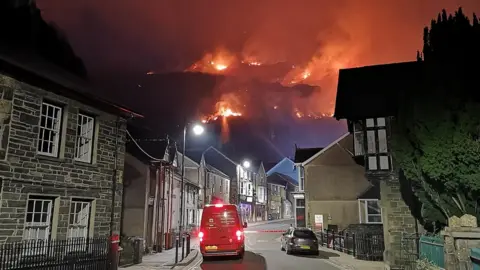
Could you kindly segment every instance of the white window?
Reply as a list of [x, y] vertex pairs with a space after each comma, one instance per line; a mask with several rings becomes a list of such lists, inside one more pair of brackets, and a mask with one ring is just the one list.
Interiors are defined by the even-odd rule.
[[376, 170], [378, 169], [377, 162], [377, 156], [369, 156], [368, 159], [368, 166], [369, 170]]
[[368, 149], [368, 153], [377, 153], [376, 148], [376, 141], [375, 130], [368, 130], [367, 133]]
[[37, 196], [30, 196], [27, 202], [25, 225], [23, 235], [23, 240], [48, 240], [50, 236], [51, 231], [51, 227], [53, 207], [53, 199], [45, 197]]
[[374, 119], [367, 119], [366, 122], [366, 127], [374, 127]]
[[365, 210], [367, 218], [366, 223], [382, 223], [381, 208], [379, 204], [378, 200], [366, 200], [365, 206]]
[[78, 114], [77, 123], [76, 147], [75, 150], [75, 160], [84, 162], [91, 163], [93, 154], [93, 141], [95, 122], [94, 118], [83, 114]]
[[68, 238], [89, 238], [89, 229], [91, 210], [91, 201], [72, 199], [70, 207], [69, 225], [68, 232]]
[[299, 167], [300, 174], [300, 178], [299, 189], [300, 191], [304, 191], [305, 177], [304, 167], [302, 166]]
[[247, 194], [248, 196], [252, 196], [253, 194], [253, 190], [252, 185], [253, 184], [249, 183], [247, 185]]
[[258, 202], [263, 203], [267, 200], [264, 199], [266, 198], [265, 187], [258, 187], [257, 200]]
[[354, 136], [353, 135], [354, 143], [354, 148], [355, 156], [363, 156], [365, 151], [364, 148], [364, 136], [363, 129], [361, 123], [357, 122], [355, 122], [354, 124], [353, 122]]
[[54, 157], [58, 157], [61, 132], [62, 112], [62, 108], [48, 103], [43, 102], [42, 104], [41, 111], [39, 129], [37, 151], [40, 154]]
[[377, 126], [380, 127], [385, 127], [386, 125], [386, 123], [385, 118], [377, 118]]
[[387, 138], [386, 129], [379, 129], [378, 131], [378, 135], [379, 153], [386, 153], [388, 152], [387, 145]]

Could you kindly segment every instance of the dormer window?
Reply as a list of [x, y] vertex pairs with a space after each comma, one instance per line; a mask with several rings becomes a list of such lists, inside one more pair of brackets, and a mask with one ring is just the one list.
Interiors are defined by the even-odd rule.
[[387, 139], [386, 118], [372, 118], [370, 119], [366, 119], [365, 123], [366, 145], [366, 159], [367, 169], [371, 171], [386, 170], [390, 170], [391, 166], [391, 162], [389, 152]]

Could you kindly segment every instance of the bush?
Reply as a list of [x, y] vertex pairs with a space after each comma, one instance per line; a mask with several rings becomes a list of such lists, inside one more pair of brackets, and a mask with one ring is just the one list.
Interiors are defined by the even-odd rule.
[[443, 269], [435, 265], [431, 262], [426, 259], [420, 259], [416, 261], [416, 270], [438, 270]]

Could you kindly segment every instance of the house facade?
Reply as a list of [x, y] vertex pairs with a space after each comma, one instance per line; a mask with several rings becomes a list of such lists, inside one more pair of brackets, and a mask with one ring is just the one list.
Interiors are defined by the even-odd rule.
[[230, 187], [229, 193], [230, 197], [230, 204], [235, 204], [239, 206], [241, 211], [241, 214], [245, 220], [252, 221], [254, 216], [253, 214], [254, 206], [254, 183], [255, 173], [242, 166], [228, 157], [220, 151], [214, 147], [210, 147], [202, 153], [206, 164], [211, 166], [217, 169], [229, 177], [230, 181], [229, 185]]
[[143, 237], [146, 251], [160, 251], [166, 246], [165, 239], [165, 233], [178, 229], [180, 190], [179, 182], [180, 178], [175, 172], [176, 158], [174, 145], [167, 141], [157, 141], [149, 140], [147, 135], [134, 132], [133, 128], [129, 127], [130, 132], [134, 138], [127, 141], [127, 152], [125, 158], [124, 189], [123, 204], [122, 227], [122, 235], [133, 237]]
[[[190, 229], [198, 227], [200, 223], [200, 206], [199, 199], [202, 195], [201, 190], [202, 190], [200, 169], [200, 165], [193, 160], [186, 156], [185, 157], [185, 166], [184, 184], [185, 182], [184, 191], [184, 197], [183, 195], [184, 203], [184, 208], [185, 206], [183, 221], [184, 223], [182, 227], [190, 230]], [[181, 181], [182, 155], [181, 153], [177, 152], [177, 162], [178, 166], [175, 166], [177, 170], [175, 170]]]
[[[305, 161], [301, 163], [304, 173], [304, 181], [306, 216], [306, 226], [317, 230], [330, 229], [345, 230], [350, 224], [369, 223], [381, 224], [381, 210], [379, 206], [379, 193], [375, 199], [367, 200], [365, 196], [367, 191], [371, 189], [371, 183], [366, 179], [363, 166], [357, 164], [353, 157], [353, 136], [347, 133], [330, 144]], [[373, 213], [378, 215], [379, 219], [374, 218]]]
[[305, 190], [305, 172], [302, 163], [310, 158], [324, 148], [297, 148], [296, 146], [294, 160], [295, 170], [297, 174], [298, 184], [298, 191], [292, 194], [294, 199], [294, 206], [295, 226], [300, 227], [307, 227], [306, 216]]
[[286, 198], [286, 195], [285, 186], [280, 184], [274, 183], [270, 183], [270, 181], [267, 185], [268, 208], [268, 215], [270, 219], [282, 219], [283, 217], [283, 202]]
[[62, 239], [78, 237], [108, 236], [114, 233], [119, 233], [120, 227], [123, 170], [126, 132], [126, 119], [140, 115], [87, 94], [89, 90], [81, 80], [52, 65], [42, 62], [42, 69], [0, 56], [0, 62], [2, 69], [0, 76], [0, 119], [1, 123], [0, 150], [0, 198], [2, 202], [0, 209], [0, 241], [39, 240]]
[[200, 162], [201, 172], [201, 182], [203, 178], [203, 184], [201, 183], [204, 191], [199, 190], [205, 197], [199, 199], [200, 203], [200, 209], [203, 209], [203, 203], [205, 200], [206, 204], [221, 201], [225, 203], [230, 203], [230, 183], [231, 181], [229, 176], [218, 169], [206, 163], [203, 156]]
[[402, 197], [398, 171], [392, 158], [391, 151], [391, 126], [394, 122], [398, 101], [402, 98], [405, 91], [417, 86], [421, 79], [421, 63], [416, 62], [399, 63], [341, 70], [339, 76], [336, 105], [334, 116], [338, 119], [347, 119], [349, 132], [353, 134], [352, 138], [354, 146], [354, 156], [363, 163], [366, 177], [371, 183], [379, 183], [380, 188], [382, 216], [385, 246], [384, 259], [387, 269], [398, 269], [403, 267], [406, 262], [401, 256], [403, 251], [400, 242], [405, 235], [418, 234], [418, 225], [409, 208]]
[[[270, 191], [273, 197], [270, 204], [272, 207], [272, 213], [278, 212], [278, 216], [277, 214], [272, 215], [272, 218], [280, 218], [289, 219], [294, 217], [294, 199], [293, 195], [298, 190], [298, 186], [296, 181], [287, 175], [279, 173], [273, 173], [268, 176], [267, 181], [270, 186]], [[276, 193], [278, 186], [280, 189], [280, 194]]]
[[254, 215], [253, 221], [264, 221], [268, 219], [267, 206], [268, 199], [267, 196], [267, 177], [263, 162], [255, 162], [252, 169], [254, 173], [253, 177], [254, 187], [254, 211], [253, 215]]

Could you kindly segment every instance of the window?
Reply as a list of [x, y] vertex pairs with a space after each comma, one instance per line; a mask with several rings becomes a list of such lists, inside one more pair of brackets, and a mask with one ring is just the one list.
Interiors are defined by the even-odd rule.
[[382, 223], [381, 208], [378, 200], [364, 200], [366, 220], [366, 223]]
[[40, 154], [54, 157], [58, 157], [61, 132], [62, 112], [62, 108], [48, 103], [42, 103], [40, 119], [38, 139], [37, 152]]
[[391, 164], [388, 146], [388, 139], [386, 127], [386, 122], [385, 118], [379, 118], [375, 119], [367, 119], [366, 131], [367, 139], [367, 156], [366, 161], [368, 170], [382, 170], [387, 171], [391, 169]]
[[258, 187], [257, 197], [257, 201], [261, 203], [265, 202], [265, 188], [263, 187]]
[[88, 116], [84, 114], [78, 114], [77, 119], [77, 132], [75, 152], [75, 160], [88, 163], [91, 163], [93, 154], [93, 140], [94, 130], [95, 124], [94, 126], [95, 121], [93, 117]]
[[305, 199], [296, 199], [296, 207], [299, 208], [305, 208]]
[[253, 190], [252, 185], [253, 184], [249, 183], [247, 185], [247, 195], [249, 196], [253, 196]]
[[299, 170], [300, 174], [300, 180], [299, 189], [300, 191], [304, 191], [305, 175], [304, 171], [304, 167], [302, 166], [301, 165]]
[[353, 136], [354, 142], [354, 148], [355, 156], [363, 156], [365, 151], [364, 150], [364, 135], [363, 131], [362, 124], [358, 122], [357, 122], [353, 124], [354, 132], [354, 138]]
[[30, 196], [27, 202], [27, 208], [26, 213], [25, 226], [23, 236], [23, 240], [47, 240], [50, 238], [52, 221], [53, 206], [53, 202], [54, 202], [52, 198], [36, 196]]
[[89, 229], [91, 210], [91, 205], [92, 205], [91, 201], [85, 200], [76, 199], [72, 199], [70, 206], [69, 226], [68, 233], [69, 238], [89, 238]]

